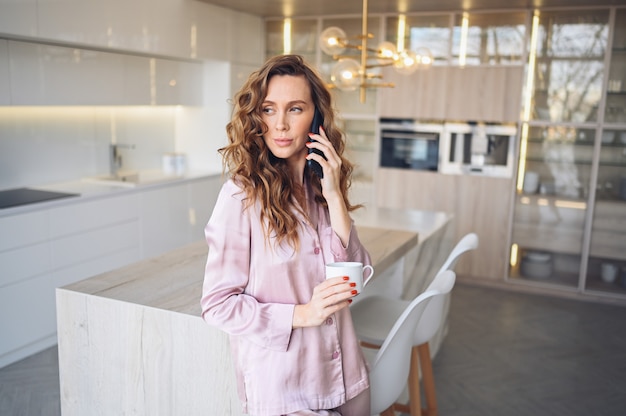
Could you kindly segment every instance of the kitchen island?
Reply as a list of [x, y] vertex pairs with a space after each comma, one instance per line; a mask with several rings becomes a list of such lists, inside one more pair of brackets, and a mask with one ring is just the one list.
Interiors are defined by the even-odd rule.
[[[227, 334], [207, 325], [200, 317], [200, 298], [207, 248], [203, 240], [183, 248], [57, 289], [57, 319], [62, 411], [64, 415], [158, 414], [211, 415], [241, 415], [240, 405], [237, 397]], [[372, 286], [389, 284], [399, 277], [405, 279], [404, 258], [424, 242], [409, 225], [403, 228], [372, 226], [377, 219], [371, 216], [357, 221], [360, 239], [370, 252], [376, 273]], [[424, 229], [435, 227], [446, 228], [450, 218], [444, 214], [432, 213], [440, 222], [430, 220], [423, 224]]]

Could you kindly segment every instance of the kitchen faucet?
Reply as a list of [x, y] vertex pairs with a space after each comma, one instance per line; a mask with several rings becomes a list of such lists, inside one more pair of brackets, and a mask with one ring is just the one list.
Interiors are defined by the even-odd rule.
[[117, 177], [120, 170], [123, 162], [122, 157], [120, 150], [121, 148], [134, 149], [136, 145], [130, 144], [110, 144], [110, 171], [112, 176]]

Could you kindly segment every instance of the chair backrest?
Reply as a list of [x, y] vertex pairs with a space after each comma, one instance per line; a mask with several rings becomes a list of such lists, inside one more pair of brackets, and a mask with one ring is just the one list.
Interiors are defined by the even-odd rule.
[[468, 251], [473, 250], [477, 248], [479, 244], [479, 239], [476, 233], [468, 233], [460, 240], [452, 250], [441, 267], [438, 272], [439, 273], [445, 270], [452, 270], [458, 261], [459, 257], [464, 253]]
[[[454, 247], [437, 273], [440, 273], [445, 270], [452, 270], [458, 261], [462, 254], [468, 251], [478, 249], [478, 236], [474, 233], [469, 233], [459, 240]], [[430, 287], [426, 289], [427, 291]]]
[[[452, 250], [436, 276], [427, 288], [426, 291], [435, 289], [444, 294], [450, 293], [456, 280], [443, 279], [441, 276], [444, 271], [453, 269], [461, 255], [466, 252], [477, 248], [479, 241], [478, 236], [474, 233], [469, 233], [464, 236], [456, 245]], [[422, 318], [416, 327], [414, 338], [414, 345], [420, 345], [430, 340], [439, 329], [443, 322], [444, 314], [447, 299], [443, 296], [439, 296], [433, 299], [423, 313]]]
[[409, 365], [415, 330], [425, 310], [432, 301], [444, 295], [439, 289], [453, 288], [456, 275], [453, 271], [446, 270], [436, 277], [438, 287], [424, 292], [413, 300], [396, 321], [378, 352], [370, 367], [370, 373], [371, 411], [372, 415], [381, 413], [395, 402], [404, 390], [409, 373]]

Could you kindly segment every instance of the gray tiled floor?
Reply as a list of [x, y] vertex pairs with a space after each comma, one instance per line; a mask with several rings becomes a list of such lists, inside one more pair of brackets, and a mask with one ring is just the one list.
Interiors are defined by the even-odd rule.
[[[451, 307], [450, 331], [434, 363], [440, 416], [518, 416], [564, 416], [619, 416], [626, 414], [626, 308], [593, 303], [540, 296], [458, 284], [453, 291]], [[0, 370], [0, 416], [60, 416], [57, 350], [52, 348]]]

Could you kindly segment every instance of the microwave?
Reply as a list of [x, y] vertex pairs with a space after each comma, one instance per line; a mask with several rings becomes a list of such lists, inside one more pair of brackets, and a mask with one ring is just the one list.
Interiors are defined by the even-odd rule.
[[517, 129], [515, 125], [473, 122], [464, 123], [445, 123], [440, 143], [441, 162], [440, 172], [450, 174], [474, 174], [501, 177], [512, 177], [515, 160], [514, 154], [516, 146]]
[[443, 124], [435, 123], [423, 123], [410, 119], [399, 119], [381, 118], [380, 123], [380, 166], [385, 167], [422, 170], [437, 171], [439, 166], [439, 150], [440, 140], [443, 130]]

